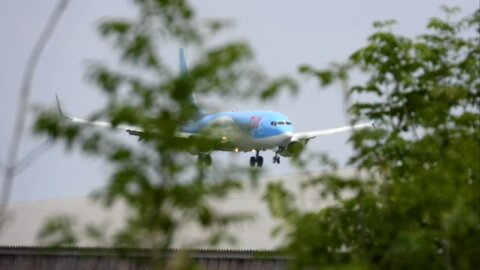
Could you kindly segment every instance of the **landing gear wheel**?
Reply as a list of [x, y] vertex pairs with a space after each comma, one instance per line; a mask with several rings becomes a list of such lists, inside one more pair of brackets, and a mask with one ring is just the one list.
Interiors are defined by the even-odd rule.
[[250, 160], [250, 165], [251, 167], [255, 167], [255, 164], [258, 167], [262, 167], [263, 165], [263, 157], [259, 155], [259, 151], [257, 149], [256, 151], [256, 155], [251, 157]]
[[256, 162], [256, 158], [252, 156], [250, 159], [250, 166], [253, 167], [255, 166]]
[[280, 164], [280, 158], [279, 153], [284, 149], [281, 147], [279, 147], [277, 151], [276, 151], [274, 156], [273, 159], [273, 163], [276, 164], [274, 163]]
[[212, 163], [212, 159], [210, 155], [208, 154], [199, 154], [197, 158], [197, 163], [202, 166], [207, 166], [207, 167], [211, 165]]
[[258, 167], [262, 167], [263, 165], [263, 158], [264, 157], [261, 156], [257, 157], [257, 165]]
[[204, 160], [204, 164], [207, 166], [211, 166], [212, 162], [212, 160], [211, 155], [205, 155]]

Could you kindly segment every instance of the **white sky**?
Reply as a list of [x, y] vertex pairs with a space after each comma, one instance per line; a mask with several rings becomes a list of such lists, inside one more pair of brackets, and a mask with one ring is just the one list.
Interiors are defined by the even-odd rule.
[[[193, 0], [200, 18], [222, 18], [234, 20], [234, 27], [213, 41], [216, 43], [232, 39], [244, 39], [250, 42], [262, 67], [271, 75], [289, 74], [301, 80], [301, 94], [295, 99], [284, 96], [274, 103], [262, 104], [228, 100], [219, 105], [221, 109], [232, 110], [262, 109], [279, 111], [289, 116], [298, 131], [337, 127], [345, 124], [342, 109], [341, 95], [336, 88], [321, 91], [314, 79], [306, 80], [296, 73], [297, 67], [306, 63], [318, 67], [326, 67], [329, 63], [346, 59], [350, 53], [364, 45], [368, 36], [372, 31], [372, 21], [394, 18], [400, 23], [393, 30], [403, 35], [412, 36], [423, 32], [428, 19], [434, 16], [441, 16], [439, 5], [461, 6], [462, 15], [473, 12], [479, 5], [477, 0], [437, 1], [430, 0], [416, 1], [392, 1], [376, 0], [352, 1], [301, 0], [297, 1], [275, 0], [262, 1], [254, 0]], [[99, 59], [116, 59], [108, 44], [100, 39], [96, 31], [96, 23], [106, 16], [132, 16], [134, 7], [127, 1], [109, 0], [70, 1], [69, 6], [41, 59], [32, 86], [32, 104], [53, 105], [55, 91], [61, 96], [66, 110], [77, 116], [85, 116], [102, 105], [100, 92], [85, 82], [86, 60]], [[0, 2], [0, 126], [0, 159], [5, 162], [21, 80], [28, 56], [56, 1], [7, 0]], [[86, 157], [78, 152], [68, 153], [58, 144], [16, 178], [11, 197], [12, 202], [32, 201], [59, 198], [84, 196], [105, 185], [109, 169], [103, 161]], [[352, 150], [346, 143], [349, 134], [319, 138], [309, 143], [309, 150], [324, 151], [344, 164]], [[271, 163], [272, 152], [264, 153], [266, 176], [293, 173], [293, 169], [284, 157], [280, 166]], [[43, 140], [31, 135], [31, 125], [26, 130], [20, 157]], [[224, 158], [237, 163], [248, 163], [249, 154], [235, 154], [213, 153], [214, 160]], [[176, 69], [177, 47], [165, 47], [162, 53]], [[188, 62], [194, 62], [196, 52], [187, 51]]]

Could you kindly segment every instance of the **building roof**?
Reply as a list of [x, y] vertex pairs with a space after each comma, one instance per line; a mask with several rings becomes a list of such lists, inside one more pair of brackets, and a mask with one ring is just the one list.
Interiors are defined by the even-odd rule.
[[[300, 184], [306, 180], [321, 174], [302, 174], [263, 178], [258, 181], [258, 186], [252, 186], [241, 191], [231, 193], [224, 200], [211, 203], [215, 210], [223, 212], [246, 212], [254, 214], [254, 220], [234, 225], [227, 230], [236, 237], [237, 242], [233, 244], [222, 244], [215, 248], [243, 250], [273, 250], [281, 244], [281, 239], [271, 237], [271, 233], [278, 223], [271, 215], [266, 204], [262, 199], [268, 183], [281, 182], [290, 191], [296, 195], [296, 203], [300, 209], [305, 211], [321, 209], [331, 202], [321, 198], [317, 192], [305, 191], [300, 188]], [[123, 226], [129, 210], [125, 204], [117, 203], [110, 208], [106, 208], [99, 202], [94, 200], [90, 197], [73, 198], [10, 204], [8, 208], [8, 220], [0, 234], [0, 245], [7, 246], [33, 246], [38, 245], [37, 236], [40, 229], [48, 217], [61, 214], [73, 215], [78, 225], [102, 222], [110, 235]], [[187, 225], [180, 230], [172, 248], [212, 248], [203, 242], [204, 231], [196, 226]], [[352, 169], [343, 169], [334, 173], [343, 176], [352, 176], [357, 172]], [[78, 246], [85, 247], [99, 244], [87, 241], [79, 241]]]

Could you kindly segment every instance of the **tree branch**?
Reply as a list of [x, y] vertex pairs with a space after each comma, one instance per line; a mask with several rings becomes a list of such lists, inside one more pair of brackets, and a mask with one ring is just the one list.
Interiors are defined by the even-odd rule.
[[24, 157], [15, 165], [15, 176], [19, 175], [22, 172], [29, 167], [32, 163], [53, 146], [53, 142], [52, 140], [48, 140], [38, 145], [34, 148]]
[[7, 204], [9, 200], [10, 192], [12, 187], [16, 169], [17, 158], [22, 139], [22, 134], [25, 126], [27, 109], [31, 90], [31, 85], [36, 69], [39, 60], [46, 45], [50, 39], [58, 23], [61, 16], [66, 9], [69, 0], [60, 0], [49, 18], [46, 26], [35, 44], [28, 60], [22, 81], [22, 85], [20, 91], [16, 116], [15, 121], [15, 126], [13, 130], [10, 146], [5, 166], [3, 186], [2, 188], [0, 200], [0, 230], [4, 222], [4, 216]]

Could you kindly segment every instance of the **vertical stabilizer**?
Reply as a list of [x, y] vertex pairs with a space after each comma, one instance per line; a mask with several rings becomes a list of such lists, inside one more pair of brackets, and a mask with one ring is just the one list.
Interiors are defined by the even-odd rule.
[[182, 48], [180, 48], [179, 53], [179, 61], [180, 71], [182, 75], [188, 74], [188, 67], [186, 61], [185, 55], [184, 53], [184, 49]]
[[[187, 75], [189, 72], [187, 64], [185, 55], [184, 50], [185, 49], [181, 48], [179, 50], [179, 63], [180, 71], [181, 75]], [[198, 111], [198, 113], [197, 117], [200, 117], [206, 114], [198, 105], [194, 93], [192, 93], [190, 97], [190, 101], [194, 104]]]

